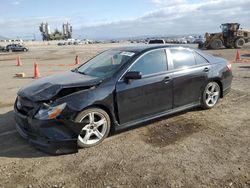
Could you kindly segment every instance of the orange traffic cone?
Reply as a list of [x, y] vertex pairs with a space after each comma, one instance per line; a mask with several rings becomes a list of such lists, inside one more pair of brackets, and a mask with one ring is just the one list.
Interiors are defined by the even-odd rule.
[[241, 56], [239, 51], [237, 50], [236, 56], [235, 60], [237, 61], [241, 60]]
[[38, 65], [37, 63], [34, 63], [34, 77], [35, 79], [41, 77]]
[[76, 55], [75, 60], [75, 65], [81, 64], [80, 63], [80, 61], [78, 55]]
[[19, 55], [17, 58], [17, 61], [16, 66], [22, 66], [22, 63]]

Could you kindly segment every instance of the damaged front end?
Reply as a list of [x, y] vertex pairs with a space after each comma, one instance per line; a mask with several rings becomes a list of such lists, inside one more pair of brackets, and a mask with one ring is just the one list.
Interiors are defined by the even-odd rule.
[[64, 104], [60, 105], [56, 107], [49, 107], [43, 103], [38, 103], [32, 102], [24, 98], [18, 97], [15, 104], [15, 115], [16, 127], [20, 135], [26, 139], [36, 147], [41, 150], [51, 154], [58, 154], [73, 153], [78, 151], [77, 144], [77, 138], [78, 134], [83, 126], [85, 126], [80, 123], [73, 122], [72, 111]]
[[[73, 76], [80, 76], [73, 73], [67, 73], [67, 76], [78, 81], [77, 83], [67, 83], [68, 81], [63, 82], [59, 77], [55, 78], [50, 78], [49, 83], [47, 78], [39, 80], [20, 90], [14, 106], [16, 126], [17, 130], [21, 136], [28, 140], [37, 148], [51, 154], [60, 154], [73, 153], [78, 151], [77, 141], [78, 135], [84, 125], [85, 124], [73, 122], [78, 112], [77, 110], [73, 109], [72, 104], [70, 104], [66, 101], [62, 101], [63, 98], [75, 93], [93, 89], [101, 81], [94, 79], [85, 79], [85, 83], [80, 83], [78, 79]], [[65, 74], [61, 76], [64, 78]]]

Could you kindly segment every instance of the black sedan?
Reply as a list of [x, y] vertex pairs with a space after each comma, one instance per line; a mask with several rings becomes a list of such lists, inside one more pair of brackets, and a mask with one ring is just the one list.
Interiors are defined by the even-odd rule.
[[17, 131], [25, 138], [26, 138], [38, 148], [44, 151], [55, 154], [71, 153], [78, 151], [78, 148], [84, 148], [94, 146], [100, 143], [108, 136], [111, 129], [118, 130], [140, 123], [160, 117], [196, 107], [200, 106], [205, 109], [209, 109], [215, 106], [220, 98], [224, 97], [230, 90], [232, 79], [231, 65], [227, 60], [213, 56], [199, 50], [185, 47], [163, 45], [151, 46], [146, 45], [137, 47], [126, 47], [108, 50], [98, 55], [79, 67], [71, 71], [37, 80], [20, 90], [14, 106]]
[[19, 44], [9, 44], [11, 45], [7, 45], [5, 49], [6, 51], [11, 52], [27, 52], [29, 49], [26, 47]]

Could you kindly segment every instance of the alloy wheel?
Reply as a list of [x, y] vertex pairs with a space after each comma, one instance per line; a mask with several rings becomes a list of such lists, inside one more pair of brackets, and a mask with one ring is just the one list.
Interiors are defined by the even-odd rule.
[[78, 137], [78, 144], [81, 145], [91, 145], [95, 144], [101, 140], [104, 136], [108, 128], [107, 122], [108, 124], [108, 122], [105, 116], [99, 112], [90, 112], [84, 116], [79, 122], [86, 123], [86, 124], [82, 129]]
[[206, 88], [205, 95], [205, 101], [207, 106], [212, 107], [216, 104], [219, 98], [220, 93], [220, 89], [219, 85], [215, 82], [211, 82], [211, 84], [210, 82]]

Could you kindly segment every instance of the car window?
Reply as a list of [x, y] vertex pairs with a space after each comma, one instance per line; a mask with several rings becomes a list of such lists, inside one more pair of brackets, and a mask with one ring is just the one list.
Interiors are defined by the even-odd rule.
[[192, 51], [187, 49], [170, 49], [173, 59], [173, 63], [174, 69], [178, 69], [187, 67], [194, 66], [196, 64], [194, 56]]
[[156, 50], [148, 53], [141, 57], [140, 58], [131, 68], [130, 70], [133, 71], [137, 71], [141, 72], [143, 76], [146, 75], [167, 71], [167, 59], [166, 55], [165, 50], [161, 49], [163, 50]]
[[201, 65], [202, 64], [207, 64], [208, 62], [208, 61], [196, 52], [194, 52], [196, 63], [197, 64]]

